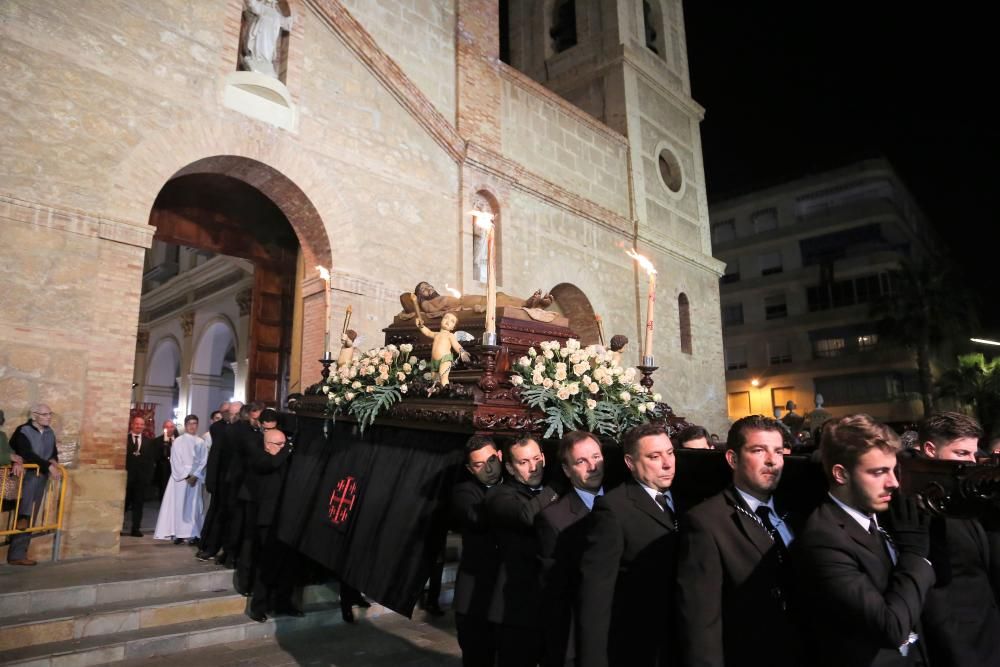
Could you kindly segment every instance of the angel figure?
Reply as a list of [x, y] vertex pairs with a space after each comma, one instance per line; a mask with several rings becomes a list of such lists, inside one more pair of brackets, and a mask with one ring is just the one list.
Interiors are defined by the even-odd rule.
[[625, 349], [629, 342], [627, 337], [621, 334], [612, 336], [609, 347], [613, 354], [613, 361], [615, 365], [622, 366], [622, 356]]
[[337, 368], [347, 365], [352, 365], [354, 358], [354, 347], [357, 337], [357, 332], [348, 328], [341, 336], [342, 346], [337, 359]]
[[456, 353], [463, 362], [469, 361], [469, 355], [460, 344], [454, 332], [458, 317], [450, 311], [442, 317], [439, 331], [435, 333], [424, 325], [418, 312], [416, 323], [418, 328], [422, 334], [433, 340], [431, 352], [431, 369], [437, 376], [437, 381], [443, 387], [449, 385], [449, 374], [455, 358]]

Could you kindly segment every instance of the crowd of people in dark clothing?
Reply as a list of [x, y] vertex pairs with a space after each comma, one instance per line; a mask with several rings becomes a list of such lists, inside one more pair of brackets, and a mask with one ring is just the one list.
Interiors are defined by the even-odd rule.
[[[675, 448], [700, 437], [711, 447], [712, 435], [695, 426], [671, 439], [663, 425], [651, 423], [636, 427], [622, 439], [622, 467], [594, 435], [579, 430], [565, 435], [559, 443], [555, 461], [547, 461], [539, 442], [527, 436], [501, 448], [489, 438], [473, 436], [466, 445], [465, 475], [454, 487], [451, 507], [463, 541], [454, 599], [455, 622], [465, 665], [497, 666], [819, 666], [918, 665], [987, 667], [1000, 665], [1000, 509], [983, 517], [947, 518], [924, 513], [914, 498], [900, 495], [896, 461], [904, 446], [895, 431], [863, 414], [827, 420], [820, 433], [814, 455], [827, 481], [828, 493], [818, 507], [803, 508], [777, 491], [791, 447], [801, 447], [786, 424], [770, 417], [749, 416], [734, 423], [722, 448], [733, 479], [723, 491], [691, 506], [673, 493], [676, 470]], [[984, 434], [974, 419], [957, 413], [934, 414], [920, 426], [915, 455], [974, 463]]]

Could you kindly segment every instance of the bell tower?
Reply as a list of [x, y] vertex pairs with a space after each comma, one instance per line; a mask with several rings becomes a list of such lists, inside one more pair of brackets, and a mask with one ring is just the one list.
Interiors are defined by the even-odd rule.
[[501, 57], [514, 67], [629, 139], [633, 206], [641, 238], [702, 263], [711, 253], [699, 123], [705, 112], [691, 97], [683, 14], [682, 0], [606, 0], [599, 2], [576, 0], [508, 0], [500, 2], [500, 11], [506, 13], [507, 36]]

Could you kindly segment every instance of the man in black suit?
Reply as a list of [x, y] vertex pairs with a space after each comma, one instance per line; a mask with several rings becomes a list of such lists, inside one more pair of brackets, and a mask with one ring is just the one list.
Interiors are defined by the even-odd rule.
[[559, 497], [551, 488], [542, 486], [546, 461], [538, 443], [532, 437], [522, 437], [505, 450], [504, 462], [509, 476], [504, 483], [491, 488], [486, 497], [487, 516], [499, 550], [500, 564], [488, 615], [489, 621], [498, 624], [498, 658], [500, 667], [536, 666], [541, 656], [542, 648], [538, 546], [534, 529], [535, 515]]
[[590, 525], [582, 555], [577, 628], [577, 656], [582, 667], [650, 667], [674, 664], [674, 625], [673, 618], [677, 536], [676, 508], [670, 490], [675, 472], [675, 457], [670, 438], [662, 424], [648, 423], [632, 428], [623, 439], [624, 460], [633, 478], [596, 500], [589, 519]]
[[[935, 517], [931, 532], [933, 550], [939, 580], [931, 592], [924, 618], [928, 649], [934, 664], [954, 664], [963, 667], [991, 667], [1000, 665], [1000, 615], [996, 591], [1000, 585], [1000, 573], [991, 570], [999, 558], [980, 520]], [[929, 416], [920, 426], [919, 439], [923, 453], [929, 457], [975, 464], [978, 444], [983, 435], [980, 425], [971, 417], [956, 412], [943, 412]]]
[[[790, 612], [792, 571], [787, 552], [794, 536], [783, 508], [776, 506], [773, 495], [780, 480], [784, 463], [782, 426], [772, 418], [756, 415], [743, 418], [732, 425], [726, 443], [726, 460], [733, 471], [733, 485], [690, 510], [685, 517], [680, 539], [678, 566], [678, 631], [683, 665], [691, 667], [797, 667], [801, 662]], [[761, 635], [763, 629], [772, 640], [762, 646]]]
[[458, 641], [462, 651], [462, 662], [465, 667], [491, 667], [495, 664], [497, 647], [496, 628], [487, 618], [499, 565], [498, 551], [486, 518], [485, 500], [488, 490], [502, 482], [502, 454], [488, 437], [472, 436], [465, 445], [466, 458], [465, 469], [467, 473], [453, 488], [451, 507], [453, 522], [462, 536], [461, 558], [458, 567], [453, 604]]
[[[829, 498], [815, 510], [793, 543], [792, 558], [807, 631], [805, 638], [810, 664], [825, 667], [856, 667], [928, 664], [919, 619], [928, 593], [936, 578], [927, 556], [929, 552], [928, 517], [919, 512], [913, 499], [892, 497], [899, 486], [894, 470], [901, 445], [898, 435], [866, 415], [850, 415], [824, 426], [820, 448], [823, 468], [829, 483]], [[878, 525], [875, 514], [892, 508], [893, 540]]]
[[593, 434], [583, 431], [571, 431], [559, 441], [558, 455], [562, 468], [572, 486], [572, 490], [536, 515], [535, 523], [542, 571], [542, 608], [544, 651], [542, 665], [556, 667], [574, 663], [575, 649], [573, 643], [573, 609], [579, 584], [579, 557], [585, 542], [588, 516], [597, 497], [603, 495], [603, 486], [605, 466], [601, 446]]
[[129, 535], [135, 537], [142, 537], [141, 526], [146, 493], [153, 480], [158, 460], [162, 454], [162, 450], [154, 440], [144, 436], [145, 420], [140, 415], [132, 418], [126, 444], [126, 486], [125, 511], [131, 513], [131, 529]]
[[[211, 499], [203, 527], [200, 548], [196, 555], [199, 560], [207, 561], [217, 555], [223, 544], [229, 528], [230, 518], [231, 493], [227, 481], [228, 466], [233, 455], [228, 436], [231, 425], [238, 415], [243, 405], [241, 401], [223, 403], [226, 409], [223, 413], [221, 405], [222, 419], [212, 423], [209, 429], [211, 440], [206, 469], [205, 485]], [[222, 554], [219, 559], [220, 564], [225, 564], [228, 559], [227, 554]]]
[[272, 609], [279, 614], [298, 616], [304, 615], [293, 600], [297, 567], [295, 552], [278, 540], [274, 530], [291, 448], [284, 433], [277, 426], [278, 417], [276, 411], [269, 409], [257, 413], [262, 416], [261, 429], [244, 439], [243, 460], [245, 467], [244, 485], [241, 493], [246, 504], [248, 539], [251, 545], [251, 554], [243, 559], [251, 561], [253, 582], [251, 596], [246, 613], [252, 620], [263, 622], [267, 620], [267, 612]]
[[158, 498], [162, 499], [169, 479], [171, 470], [169, 457], [172, 443], [179, 434], [172, 419], [168, 419], [163, 422], [162, 431], [153, 441], [153, 447], [156, 451], [154, 478], [157, 488]]

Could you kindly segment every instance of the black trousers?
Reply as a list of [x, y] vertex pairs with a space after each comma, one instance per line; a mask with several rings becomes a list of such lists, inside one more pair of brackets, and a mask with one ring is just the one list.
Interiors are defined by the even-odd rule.
[[254, 532], [250, 559], [252, 563], [249, 569], [253, 578], [250, 606], [251, 611], [256, 614], [265, 614], [269, 611], [285, 611], [295, 607], [293, 596], [296, 587], [297, 575], [297, 553], [275, 538], [275, 531], [272, 526], [257, 526]]
[[499, 624], [498, 629], [498, 667], [536, 667], [541, 660], [543, 650], [542, 633], [540, 628]]
[[150, 480], [148, 477], [132, 474], [127, 475], [126, 486], [125, 508], [131, 515], [131, 530], [136, 531], [140, 530], [142, 521], [146, 490], [150, 484]]
[[462, 651], [462, 661], [463, 667], [494, 667], [496, 661], [497, 647], [497, 630], [495, 625], [482, 617], [468, 615], [456, 613], [455, 619], [458, 641]]

